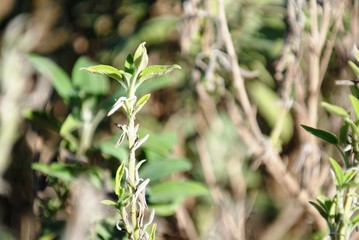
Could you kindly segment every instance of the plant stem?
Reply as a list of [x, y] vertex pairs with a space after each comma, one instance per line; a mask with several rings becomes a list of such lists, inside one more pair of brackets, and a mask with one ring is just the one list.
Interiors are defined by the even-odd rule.
[[130, 85], [128, 91], [128, 99], [130, 99], [128, 111], [128, 146], [130, 154], [129, 155], [128, 167], [129, 171], [129, 178], [130, 184], [129, 188], [131, 193], [131, 217], [133, 228], [133, 232], [131, 238], [135, 240], [139, 239], [139, 227], [137, 223], [137, 205], [135, 196], [136, 192], [136, 186], [137, 182], [136, 175], [137, 177], [136, 170], [136, 160], [134, 146], [136, 141], [137, 135], [137, 130], [135, 126], [135, 120], [134, 107], [136, 98], [135, 93], [135, 89], [137, 74], [135, 74], [131, 80]]

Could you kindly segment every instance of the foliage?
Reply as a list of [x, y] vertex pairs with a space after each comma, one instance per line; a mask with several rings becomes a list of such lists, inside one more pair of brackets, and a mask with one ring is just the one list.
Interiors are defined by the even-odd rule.
[[[310, 202], [318, 211], [322, 217], [326, 220], [330, 231], [329, 236], [333, 239], [341, 239], [349, 240], [353, 232], [359, 226], [359, 216], [357, 212], [359, 209], [357, 203], [359, 196], [356, 190], [359, 184], [358, 163], [359, 130], [358, 126], [359, 120], [359, 99], [352, 95], [349, 96], [355, 115], [354, 121], [346, 110], [338, 106], [324, 102], [321, 104], [327, 111], [339, 117], [343, 120], [342, 126], [338, 137], [333, 133], [320, 129], [313, 128], [303, 125], [302, 126], [305, 130], [327, 142], [327, 143], [335, 145], [341, 154], [344, 165], [342, 168], [338, 161], [330, 157], [329, 160], [336, 188], [336, 193], [334, 197], [319, 196], [316, 202]], [[359, 68], [352, 62], [348, 64], [359, 78]], [[359, 62], [359, 52], [355, 47], [354, 54]], [[351, 88], [359, 89], [356, 85]]]
[[110, 200], [103, 200], [101, 203], [114, 207], [119, 211], [123, 228], [118, 226], [119, 230], [124, 229], [127, 233], [129, 239], [155, 239], [156, 225], [152, 225], [150, 234], [146, 233], [147, 228], [153, 222], [154, 212], [150, 216], [148, 223], [144, 222], [145, 211], [147, 207], [145, 195], [145, 190], [150, 180], [149, 178], [141, 179], [139, 173], [140, 167], [146, 160], [136, 161], [136, 151], [141, 145], [147, 141], [149, 134], [140, 139], [137, 133], [139, 125], [135, 125], [136, 115], [146, 103], [150, 97], [150, 94], [146, 94], [137, 100], [136, 91], [142, 82], [156, 76], [160, 76], [169, 72], [175, 69], [180, 69], [179, 65], [163, 66], [147, 66], [148, 62], [147, 50], [143, 42], [137, 49], [134, 55], [128, 55], [125, 65], [125, 71], [120, 71], [113, 67], [105, 65], [97, 65], [81, 69], [94, 73], [109, 76], [117, 80], [126, 90], [126, 97], [120, 97], [109, 112], [108, 117], [122, 107], [127, 117], [127, 124], [117, 126], [123, 131], [120, 137], [116, 144], [117, 148], [127, 137], [129, 156], [127, 163], [123, 161], [116, 171], [115, 184], [115, 192], [118, 198], [117, 203]]
[[[344, 213], [340, 209], [340, 199], [357, 196], [348, 192], [356, 189], [356, 135], [359, 113], [359, 95], [358, 80], [351, 72], [358, 74], [358, 51], [353, 58], [348, 53], [357, 40], [356, 35], [358, 1], [207, 0], [203, 1], [141, 0], [98, 1], [88, 0], [57, 1], [47, 0], [13, 1], [2, 1], [0, 16], [0, 144], [0, 238], [59, 239], [127, 239], [125, 228], [119, 205], [131, 202], [131, 194], [139, 190], [149, 208], [155, 211], [156, 239], [323, 239], [328, 234], [327, 225], [335, 238], [339, 229], [351, 229], [357, 222], [355, 211], [347, 221], [340, 221]], [[138, 182], [129, 181], [130, 146], [132, 141], [138, 167]], [[128, 114], [136, 115], [136, 124], [140, 125], [135, 138], [128, 135]], [[178, 65], [155, 65], [173, 63], [181, 65], [181, 71], [173, 71]], [[329, 181], [330, 168], [335, 181]], [[340, 85], [350, 85], [351, 96], [348, 89]], [[335, 81], [344, 76], [349, 80]], [[135, 98], [129, 98], [131, 88]], [[358, 238], [354, 230], [351, 238]]]

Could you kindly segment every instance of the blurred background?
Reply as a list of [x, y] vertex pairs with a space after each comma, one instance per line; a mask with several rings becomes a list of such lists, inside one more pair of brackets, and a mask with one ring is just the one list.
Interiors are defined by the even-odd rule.
[[359, 40], [359, 16], [358, 1], [272, 0], [181, 0], [102, 0], [1, 0], [0, 13], [0, 239], [122, 239], [125, 235], [116, 229], [117, 213], [100, 203], [101, 200], [114, 198], [113, 188], [116, 169], [128, 154], [124, 147], [113, 148], [121, 132], [114, 124], [127, 121], [121, 111], [107, 119], [106, 114], [116, 99], [124, 94], [124, 90], [113, 80], [79, 71], [80, 68], [101, 63], [121, 69], [128, 54], [133, 53], [141, 42], [146, 42], [150, 64], [179, 64], [183, 69], [144, 83], [137, 93], [138, 97], [151, 92], [151, 98], [137, 119], [143, 135], [150, 133], [150, 137], [139, 154], [138, 159], [147, 159], [140, 172], [141, 178], [151, 178], [147, 194], [149, 207], [156, 209], [157, 239], [323, 239], [328, 233], [325, 222], [310, 204], [320, 194], [333, 195], [334, 187], [329, 172], [328, 155], [337, 156], [335, 150], [302, 130], [300, 123], [337, 132], [341, 120], [327, 114], [320, 107], [320, 101], [325, 100], [349, 109], [349, 87], [335, 85], [336, 79], [353, 79], [353, 75], [347, 66], [353, 47]]

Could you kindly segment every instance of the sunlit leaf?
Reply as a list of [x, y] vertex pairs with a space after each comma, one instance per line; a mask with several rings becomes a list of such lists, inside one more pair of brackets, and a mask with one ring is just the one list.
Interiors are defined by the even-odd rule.
[[102, 204], [114, 207], [118, 206], [117, 205], [114, 201], [108, 200], [102, 200], [101, 202]]
[[81, 70], [84, 70], [89, 72], [92, 73], [103, 75], [110, 77], [116, 80], [124, 87], [126, 87], [126, 83], [123, 80], [123, 72], [111, 66], [107, 65], [95, 65], [97, 66], [93, 66], [81, 68]]
[[352, 70], [354, 72], [357, 77], [359, 77], [359, 67], [353, 62], [349, 60], [348, 63]]
[[158, 225], [154, 224], [153, 223], [151, 230], [151, 232], [149, 240], [155, 240], [156, 238], [155, 239], [156, 227]]
[[141, 43], [135, 52], [134, 57], [134, 66], [137, 72], [139, 73], [144, 69], [145, 69], [148, 63], [148, 58], [147, 51], [145, 45], [146, 43], [144, 42], [142, 43]]
[[356, 168], [350, 168], [352, 169], [348, 169], [344, 176], [344, 183], [348, 183], [352, 181], [358, 172], [358, 169]]
[[359, 119], [359, 100], [357, 98], [352, 95], [349, 96], [349, 97], [354, 110], [356, 117], [357, 122]]
[[124, 161], [118, 168], [116, 172], [115, 183], [115, 192], [117, 196], [121, 197], [120, 193], [122, 193], [122, 191], [119, 191], [122, 189], [121, 184], [122, 179], [124, 172], [125, 168]]
[[354, 45], [352, 50], [352, 54], [353, 54], [357, 61], [358, 63], [359, 61], [359, 51], [356, 45]]
[[135, 113], [139, 112], [149, 99], [151, 95], [152, 94], [147, 94], [143, 96], [142, 96], [136, 103], [134, 110], [134, 114]]
[[340, 166], [337, 161], [332, 158], [329, 158], [331, 167], [334, 173], [336, 181], [338, 188], [342, 188], [344, 181], [344, 176], [342, 168]]
[[329, 112], [338, 116], [346, 118], [347, 117], [349, 117], [349, 115], [346, 110], [338, 106], [331, 104], [330, 104], [326, 102], [322, 102], [321, 105]]
[[177, 69], [181, 69], [181, 67], [180, 66], [175, 64], [176, 65], [154, 65], [146, 67], [141, 73], [139, 77], [139, 83], [141, 83], [146, 80], [156, 77], [164, 75], [170, 73], [172, 70]]

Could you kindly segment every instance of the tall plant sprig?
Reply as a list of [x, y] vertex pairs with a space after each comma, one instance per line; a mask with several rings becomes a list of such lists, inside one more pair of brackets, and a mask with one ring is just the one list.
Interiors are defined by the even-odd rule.
[[[330, 238], [333, 240], [349, 240], [352, 233], [359, 225], [359, 196], [357, 191], [359, 184], [359, 89], [357, 85], [358, 80], [342, 80], [338, 82], [347, 85], [353, 85], [350, 87], [352, 93], [349, 97], [351, 103], [354, 111], [354, 118], [344, 109], [338, 106], [324, 102], [321, 104], [328, 112], [337, 116], [343, 119], [343, 123], [338, 136], [331, 132], [302, 125], [305, 130], [327, 142], [336, 146], [342, 158], [342, 165], [333, 158], [329, 158], [330, 165], [336, 188], [336, 193], [334, 197], [320, 196], [317, 198], [317, 202], [310, 202], [326, 221], [330, 231]], [[349, 65], [359, 80], [359, 67], [353, 62], [349, 60]], [[359, 63], [359, 50], [355, 47], [353, 52], [356, 59]]]
[[138, 99], [136, 95], [136, 91], [141, 84], [145, 81], [168, 73], [175, 69], [180, 69], [180, 65], [156, 65], [148, 66], [148, 57], [145, 43], [141, 43], [133, 55], [128, 55], [124, 66], [124, 70], [120, 70], [108, 65], [98, 65], [82, 69], [92, 73], [105, 75], [117, 80], [126, 91], [126, 95], [119, 98], [108, 113], [108, 117], [118, 110], [122, 108], [127, 117], [127, 123], [116, 125], [123, 131], [115, 145], [116, 149], [127, 137], [128, 143], [129, 159], [118, 167], [115, 179], [115, 193], [118, 198], [117, 202], [110, 200], [105, 200], [101, 202], [116, 208], [119, 212], [121, 220], [116, 226], [121, 230], [125, 230], [130, 240], [155, 239], [155, 234], [156, 224], [152, 225], [150, 233], [146, 231], [147, 227], [152, 224], [154, 216], [154, 211], [152, 211], [147, 222], [144, 219], [147, 208], [145, 196], [145, 191], [150, 179], [141, 179], [138, 172], [140, 167], [146, 160], [136, 161], [136, 150], [148, 139], [149, 134], [140, 139], [137, 133], [139, 125], [135, 123], [136, 115], [142, 108], [150, 98], [150, 94], [146, 94]]

